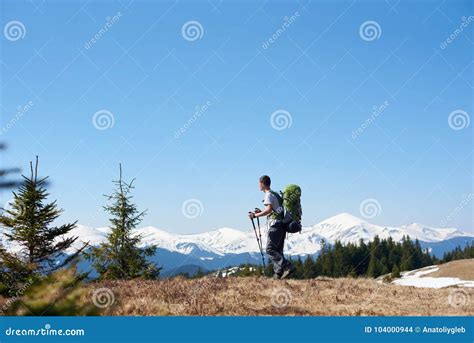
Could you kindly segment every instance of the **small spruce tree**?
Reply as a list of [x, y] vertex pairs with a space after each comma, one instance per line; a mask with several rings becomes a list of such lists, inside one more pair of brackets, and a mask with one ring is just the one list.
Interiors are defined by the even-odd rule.
[[76, 267], [72, 265], [67, 268], [59, 270], [34, 282], [30, 278], [23, 288], [19, 290], [15, 296], [8, 301], [8, 306], [4, 314], [12, 316], [70, 316], [93, 315], [99, 315], [102, 309], [94, 305], [90, 300], [90, 293], [86, 287], [84, 287], [82, 282], [86, 275], [77, 273]]
[[0, 245], [0, 295], [8, 297], [15, 293], [19, 289], [23, 286], [26, 281], [34, 274], [34, 266], [28, 264], [24, 262], [14, 254], [10, 253], [4, 248]]
[[375, 253], [372, 252], [370, 255], [370, 258], [368, 267], [367, 272], [367, 276], [375, 278], [376, 277], [377, 277], [381, 274], [380, 269], [380, 267], [377, 258], [375, 257]]
[[6, 229], [4, 234], [7, 240], [17, 243], [22, 248], [20, 253], [16, 255], [9, 253], [4, 249], [0, 249], [0, 259], [5, 269], [13, 275], [21, 277], [26, 275], [31, 276], [32, 274], [47, 275], [66, 265], [78, 256], [85, 246], [71, 254], [66, 254], [66, 250], [71, 247], [78, 237], [65, 236], [76, 227], [76, 222], [55, 227], [54, 222], [59, 218], [63, 211], [57, 207], [56, 201], [47, 203], [46, 200], [49, 195], [45, 187], [47, 178], [38, 179], [38, 157], [34, 166], [30, 161], [30, 177], [23, 176], [24, 180], [17, 192], [13, 192], [13, 201], [10, 209], [4, 209], [0, 218], [0, 224]]
[[395, 263], [394, 265], [391, 273], [391, 277], [394, 278], [399, 278], [401, 277], [399, 268], [398, 267]]
[[134, 188], [133, 184], [134, 180], [129, 183], [123, 182], [122, 173], [122, 168], [119, 164], [120, 173], [119, 180], [114, 182], [116, 187], [112, 195], [106, 196], [108, 200], [112, 203], [103, 207], [111, 215], [110, 222], [111, 231], [108, 233], [106, 241], [97, 247], [92, 247], [85, 255], [93, 264], [101, 279], [124, 279], [139, 278], [154, 279], [158, 278], [160, 270], [154, 263], [148, 261], [147, 258], [154, 255], [156, 248], [155, 246], [150, 246], [144, 249], [138, 247], [143, 236], [134, 234], [133, 231], [141, 222], [146, 211], [139, 211], [137, 207], [132, 200], [131, 192]]

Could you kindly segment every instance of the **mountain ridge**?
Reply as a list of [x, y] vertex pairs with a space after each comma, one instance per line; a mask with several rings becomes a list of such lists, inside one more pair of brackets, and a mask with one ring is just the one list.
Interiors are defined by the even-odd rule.
[[[243, 263], [261, 263], [260, 253], [253, 230], [243, 231], [227, 227], [220, 228], [206, 232], [189, 234], [176, 234], [151, 226], [135, 229], [135, 233], [142, 236], [141, 246], [157, 245], [157, 251], [152, 260], [164, 266], [167, 271], [174, 269], [180, 270], [182, 266], [189, 265], [200, 266], [205, 269], [210, 270], [233, 266]], [[322, 246], [322, 239], [327, 243], [332, 244], [337, 240], [344, 244], [351, 243], [358, 243], [361, 239], [366, 242], [373, 239], [376, 234], [382, 239], [390, 237], [399, 242], [406, 235], [421, 242], [423, 247], [440, 256], [443, 252], [454, 249], [453, 242], [460, 242], [465, 244], [474, 240], [474, 235], [454, 228], [434, 228], [415, 223], [394, 227], [388, 227], [376, 225], [348, 213], [340, 213], [309, 227], [304, 227], [300, 234], [289, 234], [285, 243], [285, 254], [292, 256], [317, 256]], [[66, 236], [79, 236], [72, 250], [87, 242], [92, 245], [97, 245], [106, 240], [107, 231], [111, 230], [107, 227], [92, 228], [88, 226], [79, 225]], [[18, 251], [19, 247], [13, 245], [9, 242], [3, 242], [7, 249], [13, 251]], [[265, 247], [266, 241], [266, 225], [262, 225], [262, 240]]]
[[[392, 237], [395, 241], [399, 241], [405, 236], [425, 242], [438, 242], [458, 237], [474, 237], [474, 236], [455, 228], [434, 228], [415, 223], [394, 227], [382, 226], [370, 223], [349, 213], [344, 212], [328, 218], [310, 227], [304, 227], [300, 234], [292, 234], [287, 237], [285, 252], [290, 255], [315, 255], [320, 249], [323, 238], [327, 243], [333, 244], [337, 239], [344, 244], [351, 243], [357, 243], [362, 239], [366, 242], [372, 239], [376, 234], [381, 238]], [[206, 251], [213, 255], [221, 256], [228, 254], [259, 253], [258, 247], [253, 230], [243, 231], [228, 227], [220, 228], [206, 232], [187, 234], [176, 234], [151, 226], [136, 229], [136, 233], [142, 235], [142, 246], [153, 245], [171, 251], [186, 254]], [[108, 228], [100, 228], [96, 229], [80, 226], [79, 230], [71, 231], [71, 235], [79, 236], [79, 240], [84, 241], [91, 237], [91, 244], [95, 245], [104, 240]], [[262, 242], [266, 244], [266, 225], [262, 225]]]

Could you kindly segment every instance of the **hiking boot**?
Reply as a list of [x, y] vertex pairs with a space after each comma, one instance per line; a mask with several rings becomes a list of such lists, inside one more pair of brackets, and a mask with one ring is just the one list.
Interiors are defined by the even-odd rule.
[[292, 265], [289, 266], [284, 270], [282, 274], [281, 279], [287, 278], [290, 274], [294, 272], [296, 268]]
[[277, 280], [282, 278], [281, 277], [281, 276], [277, 274], [273, 274], [273, 279]]

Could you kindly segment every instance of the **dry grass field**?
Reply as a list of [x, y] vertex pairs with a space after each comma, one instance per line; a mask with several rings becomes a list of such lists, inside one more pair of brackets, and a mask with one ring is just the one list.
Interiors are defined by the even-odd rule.
[[[366, 278], [334, 278], [320, 277], [310, 280], [275, 280], [263, 277], [239, 277], [217, 278], [209, 276], [198, 279], [187, 279], [179, 277], [154, 281], [141, 280], [92, 282], [83, 286], [76, 295], [77, 304], [85, 308], [91, 307], [104, 315], [127, 316], [263, 316], [273, 315], [297, 316], [474, 316], [474, 287], [453, 286], [442, 288], [420, 288], [397, 285]], [[474, 280], [474, 259], [449, 262], [439, 266], [439, 270], [422, 276], [437, 277], [456, 277], [466, 280]], [[36, 300], [30, 300], [30, 306], [44, 300], [48, 308], [50, 304], [41, 294]], [[0, 309], [9, 307], [10, 299], [0, 298]], [[34, 315], [38, 312], [21, 311], [17, 314]], [[56, 297], [55, 292], [51, 290], [52, 294], [51, 299]], [[21, 296], [20, 303], [25, 299]]]
[[[103, 314], [115, 315], [149, 316], [153, 315], [202, 316], [258, 316], [273, 315], [296, 316], [304, 315], [319, 316], [448, 316], [474, 316], [474, 309], [471, 302], [474, 297], [474, 288], [461, 288], [453, 287], [437, 289], [406, 287], [377, 282], [371, 279], [331, 278], [319, 278], [311, 280], [276, 280], [265, 278], [229, 278], [219, 279], [209, 277], [189, 280], [181, 277], [159, 281], [110, 281], [91, 284], [89, 294], [95, 294], [96, 300], [108, 305]], [[100, 292], [105, 292], [104, 298], [100, 300]]]

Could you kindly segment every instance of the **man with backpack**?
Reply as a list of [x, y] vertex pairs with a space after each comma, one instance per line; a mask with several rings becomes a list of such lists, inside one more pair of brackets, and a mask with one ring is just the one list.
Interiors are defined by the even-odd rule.
[[285, 213], [283, 204], [283, 200], [281, 196], [270, 188], [271, 184], [271, 180], [269, 176], [265, 175], [259, 178], [259, 189], [265, 193], [264, 201], [263, 201], [265, 208], [261, 211], [249, 212], [250, 219], [267, 216], [268, 226], [269, 226], [267, 240], [266, 252], [271, 257], [275, 279], [286, 278], [296, 269], [289, 261], [285, 259], [283, 251], [286, 234]]

